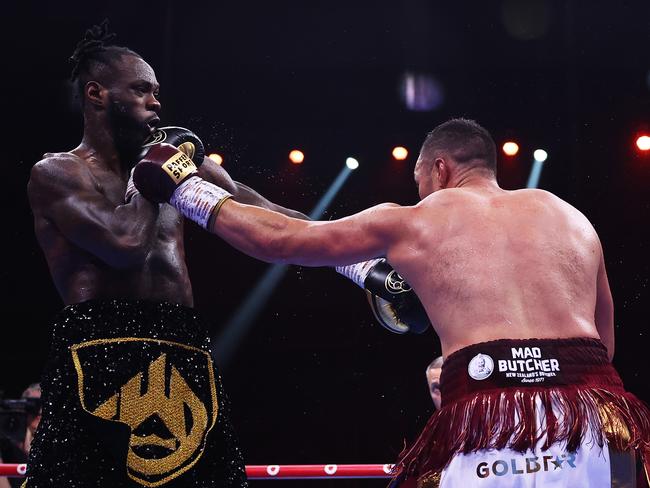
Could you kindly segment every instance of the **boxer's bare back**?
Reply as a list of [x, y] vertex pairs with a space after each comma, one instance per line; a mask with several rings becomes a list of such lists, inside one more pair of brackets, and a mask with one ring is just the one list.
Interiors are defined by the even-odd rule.
[[402, 235], [388, 251], [387, 258], [414, 288], [422, 301], [440, 338], [445, 356], [469, 344], [501, 338], [535, 338], [600, 337], [613, 355], [613, 341], [611, 296], [604, 268], [602, 250], [597, 234], [588, 220], [576, 209], [552, 194], [539, 190], [507, 191], [488, 183], [439, 191], [424, 199], [419, 205], [409, 208]]

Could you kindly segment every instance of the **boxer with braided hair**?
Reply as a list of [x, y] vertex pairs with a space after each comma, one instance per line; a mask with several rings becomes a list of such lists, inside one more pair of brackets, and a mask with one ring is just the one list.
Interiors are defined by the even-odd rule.
[[242, 455], [230, 423], [226, 396], [210, 355], [208, 329], [193, 307], [192, 288], [185, 260], [182, 214], [168, 204], [151, 203], [140, 195], [129, 176], [147, 141], [162, 139], [185, 150], [195, 161], [203, 178], [229, 189], [238, 200], [305, 219], [302, 214], [275, 205], [241, 183], [234, 182], [222, 168], [204, 156], [200, 141], [191, 131], [179, 127], [159, 129], [159, 84], [152, 68], [136, 51], [111, 44], [114, 37], [105, 22], [88, 30], [72, 54], [72, 74], [83, 115], [84, 127], [81, 143], [70, 151], [48, 153], [32, 168], [28, 190], [36, 234], [57, 289], [65, 306], [52, 323], [52, 346], [42, 381], [44, 410], [42, 421], [31, 448], [27, 488], [108, 486], [119, 487], [161, 486], [166, 487], [242, 487], [247, 485]]

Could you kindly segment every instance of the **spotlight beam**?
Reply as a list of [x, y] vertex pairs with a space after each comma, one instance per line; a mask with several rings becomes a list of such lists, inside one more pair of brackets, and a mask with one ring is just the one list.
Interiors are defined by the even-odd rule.
[[533, 165], [530, 172], [526, 188], [538, 188], [539, 181], [541, 174], [543, 166], [543, 162], [538, 160], [534, 160]]
[[547, 160], [548, 154], [545, 150], [541, 149], [536, 149], [533, 153], [533, 165], [530, 172], [526, 188], [537, 188], [543, 167], [543, 163]]
[[[227, 366], [239, 345], [252, 326], [254, 321], [288, 270], [288, 265], [272, 264], [267, 270], [254, 288], [226, 323], [218, 337], [213, 337], [212, 357], [219, 367]], [[348, 166], [344, 166], [334, 181], [309, 214], [310, 219], [318, 220], [329, 206], [352, 172]]]

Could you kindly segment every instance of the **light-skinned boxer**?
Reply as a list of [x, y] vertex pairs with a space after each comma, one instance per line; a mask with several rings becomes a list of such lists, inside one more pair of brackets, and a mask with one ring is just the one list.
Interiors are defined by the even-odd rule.
[[234, 201], [226, 190], [206, 182], [191, 168], [177, 180], [171, 180], [165, 166], [175, 158], [176, 149], [162, 145], [136, 165], [133, 178], [145, 197], [171, 202], [179, 211], [246, 254], [268, 262], [293, 263], [308, 266], [341, 266], [384, 256], [416, 291], [440, 339], [444, 360], [441, 379], [442, 406], [432, 416], [417, 439], [397, 459], [395, 485], [440, 477], [441, 486], [538, 486], [623, 486], [634, 477], [634, 457], [650, 448], [650, 414], [646, 405], [625, 389], [611, 362], [614, 352], [613, 304], [600, 239], [589, 220], [577, 209], [549, 192], [531, 189], [508, 191], [499, 187], [496, 177], [496, 148], [490, 133], [474, 121], [454, 118], [432, 129], [423, 143], [413, 175], [422, 201], [413, 206], [382, 204], [351, 216], [326, 222], [303, 221]]

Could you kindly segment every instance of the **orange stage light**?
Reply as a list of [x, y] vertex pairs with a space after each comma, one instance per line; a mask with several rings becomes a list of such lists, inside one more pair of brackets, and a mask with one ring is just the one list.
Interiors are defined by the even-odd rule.
[[405, 147], [399, 146], [393, 148], [392, 152], [392, 156], [393, 156], [395, 160], [401, 161], [406, 159], [408, 155], [408, 151]]
[[289, 158], [292, 163], [296, 164], [300, 164], [304, 161], [304, 157], [305, 157], [303, 152], [299, 150], [292, 150], [289, 154]]
[[223, 160], [222, 156], [216, 153], [212, 153], [207, 157], [217, 163], [219, 165], [223, 164]]
[[636, 140], [636, 144], [637, 148], [641, 151], [649, 151], [650, 149], [650, 136], [646, 135], [640, 135]]
[[513, 156], [517, 154], [519, 150], [519, 146], [515, 142], [509, 141], [505, 143], [504, 143], [502, 147], [503, 152], [508, 156]]

